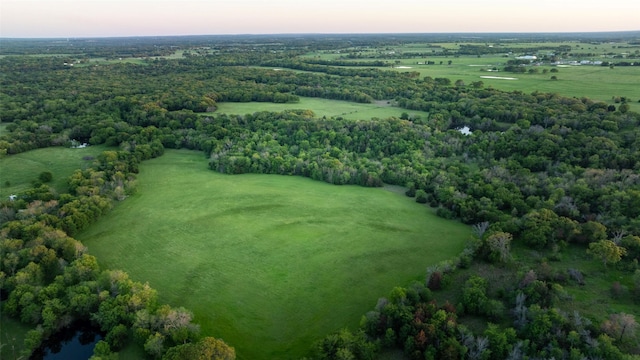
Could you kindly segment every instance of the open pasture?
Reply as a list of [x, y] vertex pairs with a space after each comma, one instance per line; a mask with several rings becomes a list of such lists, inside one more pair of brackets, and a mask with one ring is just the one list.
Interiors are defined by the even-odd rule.
[[59, 192], [66, 192], [67, 186], [67, 178], [77, 169], [83, 169], [90, 165], [92, 161], [87, 157], [95, 157], [103, 151], [107, 149], [105, 146], [88, 146], [90, 147], [76, 149], [59, 147], [53, 147], [42, 149], [37, 149], [22, 153], [0, 157], [0, 197], [5, 198], [10, 195], [26, 190], [32, 186], [32, 182], [38, 179], [40, 173], [47, 171], [51, 172], [53, 176], [52, 182], [47, 184]]
[[383, 101], [375, 104], [363, 104], [345, 101], [304, 97], [300, 97], [300, 102], [283, 104], [277, 103], [249, 102], [250, 103], [217, 103], [218, 109], [215, 113], [238, 114], [250, 114], [261, 111], [269, 111], [280, 112], [286, 110], [301, 109], [313, 111], [317, 117], [340, 117], [350, 120], [368, 120], [374, 118], [384, 119], [392, 117], [400, 117], [404, 111], [411, 116], [419, 116], [423, 118], [428, 118], [428, 112], [401, 109], [403, 108], [393, 107]]
[[[528, 67], [537, 71], [533, 73], [513, 73], [501, 71], [486, 71], [495, 68], [501, 70], [508, 59], [496, 57], [461, 57], [445, 59], [443, 65], [418, 65], [419, 59], [403, 59], [398, 66], [406, 66], [411, 68], [395, 68], [396, 71], [418, 71], [421, 77], [429, 76], [433, 78], [440, 77], [450, 78], [454, 82], [462, 79], [467, 86], [476, 81], [482, 81], [485, 86], [507, 91], [521, 91], [529, 94], [534, 91], [556, 93], [564, 96], [581, 98], [586, 97], [614, 105], [612, 98], [616, 96], [623, 96], [630, 99], [631, 110], [640, 111], [640, 88], [637, 83], [640, 78], [640, 67], [616, 67], [612, 69], [608, 67], [588, 65], [557, 67], [543, 65]], [[486, 79], [481, 76], [513, 77], [518, 81], [505, 81], [501, 79]], [[543, 73], [544, 69], [548, 71], [555, 68], [558, 73]], [[552, 80], [550, 76], [556, 76], [558, 80]], [[452, 61], [452, 65], [447, 65], [448, 60]]]
[[314, 341], [343, 327], [356, 328], [362, 315], [374, 306], [377, 298], [384, 296], [395, 286], [408, 284], [413, 280], [423, 281], [426, 267], [460, 253], [470, 235], [470, 229], [462, 224], [437, 217], [432, 210], [392, 191], [354, 186], [336, 186], [299, 177], [248, 174], [229, 176], [210, 171], [201, 152], [167, 151], [162, 157], [144, 162], [140, 167], [137, 193], [115, 207], [112, 212], [78, 236], [104, 267], [125, 270], [134, 280], [146, 282], [159, 291], [161, 301], [192, 310], [204, 333], [223, 339], [235, 348], [240, 359], [301, 358]]
[[[614, 61], [640, 61], [640, 47], [621, 43], [602, 43], [594, 44], [575, 41], [553, 42], [512, 42], [507, 39], [503, 42], [487, 43], [473, 43], [457, 42], [432, 44], [442, 48], [436, 48], [426, 43], [413, 43], [376, 49], [368, 48], [359, 52], [364, 57], [352, 61], [362, 61], [380, 59], [376, 57], [384, 54], [383, 60], [393, 63], [395, 71], [420, 73], [420, 77], [427, 76], [449, 78], [454, 82], [462, 79], [467, 85], [476, 81], [483, 81], [484, 86], [507, 91], [522, 91], [528, 94], [535, 91], [556, 93], [564, 96], [581, 98], [586, 97], [609, 104], [620, 105], [613, 102], [613, 97], [625, 97], [630, 99], [631, 110], [640, 111], [640, 88], [638, 84], [640, 77], [640, 67], [615, 67], [611, 69], [606, 66], [588, 65], [557, 67], [548, 64], [526, 68], [538, 70], [534, 73], [515, 74], [502, 71], [507, 61], [521, 55], [532, 55], [524, 50], [534, 48], [568, 46], [572, 55], [564, 60]], [[512, 54], [502, 53], [479, 55], [455, 55], [462, 44], [490, 46], [514, 50]], [[334, 52], [324, 51], [307, 54], [307, 57], [316, 57], [324, 59], [338, 59], [345, 54]], [[488, 75], [503, 77], [516, 77], [519, 81], [505, 81], [501, 79], [485, 79], [480, 77]], [[408, 53], [423, 53], [424, 56], [409, 58], [402, 56]], [[442, 49], [447, 49], [451, 54], [446, 57], [442, 54]], [[540, 50], [540, 54], [551, 54], [553, 51]], [[434, 65], [425, 65], [429, 61], [434, 61]], [[555, 68], [559, 73], [547, 72]], [[494, 69], [499, 72], [488, 72]], [[550, 79], [555, 75], [557, 80]], [[516, 50], [523, 49], [521, 53]], [[611, 58], [616, 56], [624, 58]]]

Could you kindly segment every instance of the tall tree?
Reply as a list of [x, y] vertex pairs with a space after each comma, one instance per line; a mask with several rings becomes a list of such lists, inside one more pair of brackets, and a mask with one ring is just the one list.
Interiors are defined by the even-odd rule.
[[608, 263], [614, 264], [618, 262], [622, 259], [622, 256], [626, 254], [626, 249], [617, 245], [611, 240], [602, 240], [589, 244], [587, 252], [597, 259], [601, 260], [606, 268]]

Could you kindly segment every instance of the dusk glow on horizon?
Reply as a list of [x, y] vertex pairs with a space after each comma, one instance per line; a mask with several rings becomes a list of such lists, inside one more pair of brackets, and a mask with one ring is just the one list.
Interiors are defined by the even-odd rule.
[[384, 1], [330, 0], [309, 2], [288, 0], [259, 1], [255, 0], [187, 1], [169, 0], [3, 0], [0, 6], [0, 37], [91, 37], [246, 34], [319, 33], [424, 33], [447, 32], [587, 32], [640, 30], [640, 0], [622, 0], [612, 3], [590, 0], [569, 3], [552, 0], [521, 1], [491, 0], [480, 1], [464, 0], [443, 1], [413, 0]]

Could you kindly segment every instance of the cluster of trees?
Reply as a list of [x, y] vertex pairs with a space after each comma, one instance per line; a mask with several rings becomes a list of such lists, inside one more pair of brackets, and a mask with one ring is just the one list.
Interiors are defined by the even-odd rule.
[[[430, 268], [424, 282], [415, 282], [408, 287], [395, 287], [387, 298], [380, 298], [374, 309], [363, 316], [358, 330], [354, 332], [344, 329], [317, 342], [315, 348], [315, 356], [320, 359], [375, 359], [381, 353], [400, 349], [408, 359], [550, 359], [582, 359], [586, 358], [625, 359], [625, 354], [620, 350], [619, 345], [637, 347], [635, 333], [639, 325], [632, 314], [613, 313], [599, 324], [577, 312], [562, 310], [562, 304], [570, 299], [562, 284], [584, 284], [583, 274], [578, 269], [570, 269], [565, 273], [555, 271], [545, 262], [517, 277], [509, 276], [491, 285], [486, 278], [467, 272], [463, 276], [455, 273], [469, 267], [472, 258], [499, 263], [509, 263], [509, 244], [512, 238], [511, 234], [490, 230], [488, 223], [475, 225], [476, 241], [471, 243], [460, 257]], [[455, 277], [454, 283], [463, 285], [456, 295], [439, 306], [436, 298], [441, 289], [454, 286], [446, 277]], [[480, 331], [475, 323], [481, 317], [486, 323]], [[470, 317], [475, 319], [468, 327], [462, 319]], [[640, 278], [640, 269], [635, 276]]]
[[379, 353], [393, 349], [400, 349], [408, 359], [509, 359], [536, 358], [577, 359], [587, 358], [624, 359], [624, 354], [613, 344], [618, 338], [628, 336], [628, 331], [636, 326], [635, 320], [627, 314], [617, 314], [606, 321], [602, 331], [578, 313], [566, 313], [556, 308], [543, 308], [536, 304], [528, 306], [523, 292], [518, 292], [514, 299], [510, 319], [514, 325], [504, 327], [490, 321], [507, 321], [507, 318], [489, 318], [487, 328], [478, 335], [457, 320], [464, 312], [486, 316], [481, 307], [486, 301], [486, 280], [473, 276], [464, 284], [463, 297], [464, 310], [460, 310], [448, 302], [440, 307], [429, 289], [418, 282], [407, 288], [395, 288], [388, 298], [379, 299], [375, 309], [363, 316], [360, 328], [355, 334], [347, 330], [329, 335], [316, 345], [316, 356], [320, 359], [375, 359]]

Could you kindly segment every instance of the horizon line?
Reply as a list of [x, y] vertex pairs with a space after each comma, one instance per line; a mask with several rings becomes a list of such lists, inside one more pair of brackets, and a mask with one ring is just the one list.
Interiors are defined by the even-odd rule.
[[343, 35], [447, 35], [468, 35], [472, 34], [487, 35], [512, 34], [525, 35], [543, 35], [558, 34], [562, 35], [579, 34], [603, 34], [626, 33], [638, 33], [640, 36], [640, 29], [635, 30], [617, 30], [595, 31], [497, 31], [450, 32], [446, 31], [440, 32], [334, 32], [323, 32], [259, 33], [225, 33], [193, 34], [151, 35], [119, 35], [75, 36], [53, 36], [49, 37], [45, 36], [41, 37], [27, 36], [0, 36], [0, 39], [12, 40], [16, 39], [25, 40], [64, 39], [101, 39], [128, 38], [193, 37], [218, 36], [223, 37], [246, 36], [304, 36]]

